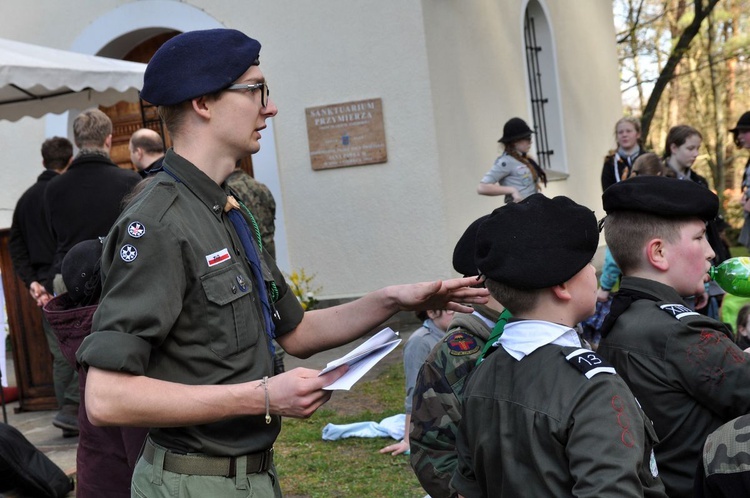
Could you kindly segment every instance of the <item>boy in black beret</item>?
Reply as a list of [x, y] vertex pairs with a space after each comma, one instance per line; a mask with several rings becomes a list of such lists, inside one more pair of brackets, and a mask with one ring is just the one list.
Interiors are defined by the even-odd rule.
[[499, 340], [501, 346], [475, 369], [466, 386], [457, 443], [458, 467], [450, 484], [464, 497], [535, 496], [619, 497], [628, 496], [665, 496], [653, 455], [654, 431], [623, 380], [595, 353], [583, 347], [574, 326], [594, 312], [597, 286], [595, 269], [590, 262], [598, 246], [599, 232], [593, 211], [565, 197], [548, 198], [538, 193], [517, 204], [512, 203], [498, 209], [478, 228], [475, 259], [492, 296], [514, 314]]
[[471, 278], [387, 287], [344, 305], [305, 313], [270, 255], [264, 249], [251, 211], [227, 190], [225, 182], [238, 161], [258, 151], [266, 121], [278, 112], [259, 64], [260, 43], [237, 30], [219, 29], [183, 33], [167, 41], [149, 61], [140, 97], [158, 107], [174, 145], [166, 154], [161, 168], [129, 203], [108, 234], [102, 256], [103, 293], [91, 329], [76, 357], [88, 371], [86, 393], [87, 416], [93, 424], [149, 427], [149, 434], [132, 477], [133, 496], [282, 496], [273, 462], [273, 445], [281, 428], [281, 416], [308, 417], [332, 395], [326, 387], [346, 372], [344, 367], [320, 376], [317, 370], [299, 368], [273, 376], [273, 338], [291, 355], [305, 357], [361, 338], [399, 310], [446, 309], [470, 313], [472, 308], [459, 303], [486, 303], [486, 290], [466, 287], [476, 282]]
[[627, 382], [653, 424], [660, 441], [655, 453], [669, 497], [693, 497], [693, 480], [706, 436], [729, 420], [750, 411], [750, 362], [730, 338], [731, 332], [728, 326], [691, 310], [684, 299], [704, 292], [704, 281], [714, 254], [706, 238], [706, 223], [717, 215], [719, 204], [717, 196], [700, 184], [669, 178], [640, 176], [612, 186], [603, 193], [603, 203], [607, 216], [604, 222], [606, 241], [623, 274], [619, 292], [614, 298], [611, 312], [604, 324], [598, 353], [610, 361]]

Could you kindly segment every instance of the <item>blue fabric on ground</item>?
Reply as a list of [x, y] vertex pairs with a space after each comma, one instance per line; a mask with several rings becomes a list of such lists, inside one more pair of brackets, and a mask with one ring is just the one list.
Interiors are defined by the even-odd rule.
[[323, 428], [322, 435], [322, 440], [334, 440], [352, 437], [372, 438], [377, 437], [390, 437], [397, 440], [401, 440], [404, 436], [405, 414], [398, 414], [393, 416], [385, 418], [379, 422], [370, 421], [339, 425], [335, 424], [328, 424]]

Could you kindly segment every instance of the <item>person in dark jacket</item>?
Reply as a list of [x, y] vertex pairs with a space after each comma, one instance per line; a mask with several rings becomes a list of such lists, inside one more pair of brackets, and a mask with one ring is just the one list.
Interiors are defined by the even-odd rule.
[[[78, 242], [106, 235], [121, 211], [122, 200], [141, 179], [136, 172], [119, 168], [109, 157], [112, 140], [112, 122], [106, 114], [97, 109], [88, 109], [75, 118], [73, 125], [75, 145], [80, 149], [64, 175], [51, 180], [45, 193], [45, 213], [56, 244], [51, 270], [59, 285], [63, 282], [60, 273], [62, 260], [69, 249]], [[66, 289], [61, 285], [56, 288], [53, 281], [53, 289], [57, 295]]]
[[518, 203], [510, 203], [496, 210], [478, 227], [474, 260], [492, 296], [512, 314], [499, 339], [499, 347], [473, 370], [464, 389], [456, 446], [458, 462], [450, 484], [462, 497], [477, 497], [665, 497], [653, 448], [657, 441], [651, 425], [627, 385], [617, 372], [594, 352], [584, 346], [574, 327], [594, 311], [597, 285], [595, 268], [590, 262], [597, 249], [599, 237], [596, 217], [592, 211], [563, 196], [550, 199], [537, 193]]
[[[108, 116], [98, 109], [89, 109], [75, 118], [73, 126], [75, 144], [80, 150], [64, 174], [51, 179], [44, 194], [45, 215], [55, 243], [50, 273], [54, 295], [62, 294], [66, 290], [60, 274], [63, 259], [68, 250], [78, 242], [106, 235], [121, 210], [122, 199], [141, 179], [137, 173], [119, 168], [109, 157], [112, 138], [112, 123]], [[79, 393], [76, 387], [75, 393], [65, 398], [58, 415], [53, 423], [64, 430], [78, 430]], [[76, 378], [73, 383], [79, 384]]]
[[[69, 166], [72, 157], [73, 147], [70, 141], [61, 137], [53, 137], [44, 141], [41, 148], [42, 161], [45, 171], [37, 178], [37, 182], [24, 193], [19, 200], [14, 211], [9, 241], [9, 249], [14, 271], [24, 283], [38, 306], [44, 306], [52, 297], [52, 278], [50, 271], [55, 249], [55, 241], [46, 222], [44, 203], [44, 197], [48, 184]], [[63, 356], [49, 323], [43, 315], [42, 324], [53, 360], [53, 383], [58, 406], [63, 407], [66, 399], [76, 405], [78, 398], [78, 383], [75, 373]], [[59, 413], [53, 423], [61, 428], [64, 436], [77, 436], [77, 428], [70, 416], [66, 424], [64, 413]]]
[[750, 412], [750, 358], [732, 341], [730, 328], [725, 324], [702, 315], [689, 308], [685, 298], [704, 292], [704, 280], [714, 254], [706, 238], [706, 221], [715, 218], [720, 201], [713, 192], [694, 182], [661, 177], [639, 177], [611, 186], [603, 195], [603, 206], [607, 214], [604, 222], [606, 241], [624, 275], [602, 330], [602, 338], [597, 352], [613, 365], [631, 388], [653, 425], [660, 440], [655, 450], [663, 482], [670, 498], [688, 498], [693, 496], [693, 481], [705, 438], [713, 431], [731, 419]]
[[52, 290], [51, 279], [48, 274], [55, 249], [55, 242], [47, 226], [44, 208], [44, 195], [50, 180], [58, 176], [71, 162], [73, 147], [70, 141], [61, 137], [55, 137], [45, 140], [41, 147], [42, 161], [45, 171], [40, 174], [35, 184], [25, 191], [17, 203], [14, 211], [9, 242], [9, 249], [14, 270], [29, 290], [31, 295], [40, 306], [46, 303]]
[[141, 177], [146, 178], [152, 170], [160, 169], [165, 153], [164, 143], [162, 137], [155, 131], [148, 128], [142, 128], [133, 133], [129, 141], [129, 149], [131, 162]]

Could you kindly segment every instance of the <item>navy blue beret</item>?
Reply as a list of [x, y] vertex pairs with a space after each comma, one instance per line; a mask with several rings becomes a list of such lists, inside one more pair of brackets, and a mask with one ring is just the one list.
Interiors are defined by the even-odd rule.
[[542, 289], [564, 283], [575, 275], [589, 263], [597, 250], [599, 235], [596, 217], [592, 210], [576, 203], [567, 197], [559, 196], [552, 199], [538, 193], [530, 196], [519, 203], [509, 203], [495, 210], [479, 227], [476, 238], [475, 261], [481, 273], [491, 279], [517, 289], [528, 290]]
[[182, 33], [169, 40], [159, 48], [149, 62], [144, 75], [144, 86], [140, 93], [142, 99], [154, 105], [173, 105], [219, 91], [231, 85], [251, 67], [258, 59], [261, 46], [259, 42], [236, 30], [230, 29], [214, 29]]
[[454, 249], [452, 261], [454, 269], [460, 274], [466, 276], [471, 276], [479, 274], [474, 258], [475, 254], [475, 241], [477, 232], [481, 224], [491, 215], [487, 214], [479, 218], [469, 225], [457, 243]]
[[608, 213], [615, 211], [636, 211], [664, 217], [679, 217], [683, 218], [694, 217], [706, 221], [712, 220], [717, 216], [719, 207], [719, 199], [714, 193], [704, 186], [692, 181], [659, 176], [638, 176], [627, 180], [619, 182], [609, 187], [602, 196], [604, 210]]

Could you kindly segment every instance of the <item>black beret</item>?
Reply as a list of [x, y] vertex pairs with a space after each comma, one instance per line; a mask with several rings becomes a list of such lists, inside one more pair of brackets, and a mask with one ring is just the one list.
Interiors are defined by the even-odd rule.
[[735, 128], [729, 130], [730, 132], [735, 133], [742, 131], [750, 130], [750, 111], [743, 113], [739, 119]]
[[454, 248], [452, 261], [455, 271], [465, 276], [472, 276], [479, 274], [475, 259], [475, 243], [477, 232], [481, 223], [485, 221], [490, 215], [489, 214], [481, 217], [470, 224], [461, 237]]
[[606, 189], [602, 196], [604, 210], [609, 213], [616, 211], [636, 211], [664, 217], [678, 217], [685, 218], [694, 217], [706, 221], [712, 220], [717, 216], [719, 207], [719, 199], [714, 193], [704, 186], [692, 181], [659, 176], [638, 176], [627, 180], [616, 183]]
[[575, 275], [589, 263], [597, 250], [599, 234], [596, 218], [592, 210], [576, 203], [567, 197], [559, 196], [551, 199], [541, 194], [534, 194], [518, 203], [509, 203], [495, 210], [480, 226], [477, 233], [475, 258], [479, 271], [491, 279], [517, 289], [528, 290], [541, 289], [564, 283]]
[[182, 33], [169, 40], [159, 48], [149, 62], [144, 75], [144, 86], [140, 93], [142, 99], [154, 105], [161, 106], [175, 105], [201, 96], [217, 92], [231, 85], [251, 67], [258, 59], [261, 46], [259, 42], [236, 30], [230, 29], [213, 29]]
[[69, 297], [74, 304], [90, 305], [97, 301], [101, 292], [101, 281], [99, 271], [102, 252], [102, 243], [98, 238], [80, 242], [73, 246], [66, 254], [62, 262], [61, 272]]

